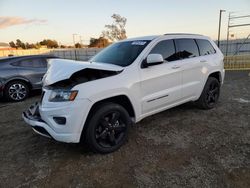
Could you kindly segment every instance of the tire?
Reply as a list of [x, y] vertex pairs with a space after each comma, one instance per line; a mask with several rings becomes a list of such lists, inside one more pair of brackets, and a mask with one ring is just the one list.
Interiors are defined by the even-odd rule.
[[126, 142], [131, 121], [130, 117], [128, 113], [121, 105], [113, 103], [106, 103], [99, 106], [93, 112], [90, 117], [89, 121], [87, 121], [87, 127], [85, 131], [85, 140], [90, 149], [94, 152], [101, 153], [108, 153], [113, 152], [117, 150]]
[[13, 101], [17, 102], [22, 101], [28, 97], [29, 95], [30, 90], [28, 86], [25, 82], [17, 80], [18, 81], [12, 81], [10, 82], [5, 86], [4, 93], [5, 98], [9, 101]]
[[219, 81], [215, 78], [213, 77], [209, 77], [205, 85], [201, 95], [199, 99], [196, 102], [197, 106], [202, 109], [209, 110], [207, 109], [211, 109], [215, 107], [218, 101], [220, 93], [220, 85]]

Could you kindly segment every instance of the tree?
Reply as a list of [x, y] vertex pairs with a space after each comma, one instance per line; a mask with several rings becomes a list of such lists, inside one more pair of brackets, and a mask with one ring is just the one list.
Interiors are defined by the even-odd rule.
[[114, 20], [113, 24], [107, 25], [105, 25], [106, 30], [102, 32], [102, 36], [107, 38], [113, 42], [114, 41], [122, 40], [127, 38], [126, 33], [125, 27], [127, 20], [126, 18], [121, 16], [118, 14], [114, 14], [111, 16]]
[[108, 41], [109, 40], [103, 37], [98, 37], [100, 38], [95, 39], [97, 38], [91, 38], [90, 41], [89, 47], [92, 47], [103, 48], [109, 45], [111, 43]]
[[26, 47], [24, 43], [19, 39], [17, 39], [16, 42], [16, 47], [19, 48], [26, 49]]
[[64, 45], [60, 45], [60, 48], [66, 48], [66, 46]]
[[26, 45], [27, 50], [28, 49], [32, 49], [36, 48], [35, 44], [32, 44], [31, 42], [31, 44], [27, 42]]
[[40, 49], [41, 47], [41, 45], [38, 41], [35, 45], [36, 50], [37, 49]]
[[75, 48], [82, 48], [82, 44], [78, 43], [76, 43], [75, 46]]
[[10, 42], [9, 43], [10, 47], [15, 48], [17, 48], [16, 44], [12, 41]]
[[45, 45], [49, 48], [58, 48], [59, 46], [57, 41], [49, 39], [45, 39], [39, 43], [41, 44], [39, 45]]
[[10, 44], [9, 45], [13, 48], [17, 48], [21, 49], [19, 48], [26, 49], [35, 49], [33, 48], [37, 49], [41, 48], [41, 45], [44, 45], [48, 47], [46, 48], [58, 48], [59, 46], [57, 41], [49, 39], [44, 39], [43, 41], [35, 43], [31, 43], [25, 42], [27, 43], [22, 42], [19, 38], [18, 40], [17, 38], [16, 43], [12, 41], [8, 43]]
[[17, 47], [21, 47], [22, 43], [20, 39], [17, 39], [16, 41], [16, 45]]

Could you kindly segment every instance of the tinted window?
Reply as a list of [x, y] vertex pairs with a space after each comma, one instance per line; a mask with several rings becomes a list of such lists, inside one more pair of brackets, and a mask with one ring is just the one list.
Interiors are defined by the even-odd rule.
[[175, 52], [175, 48], [173, 40], [165, 40], [160, 42], [151, 50], [150, 54], [160, 54], [162, 55], [164, 60], [169, 61], [173, 61], [178, 59], [178, 57]]
[[199, 47], [200, 53], [201, 56], [205, 55], [214, 54], [215, 52], [215, 50], [211, 44], [208, 40], [200, 39], [196, 39], [196, 41]]
[[32, 62], [32, 66], [34, 67], [38, 67], [42, 68], [47, 67], [47, 63], [45, 59], [40, 58], [38, 59], [33, 59]]
[[139, 55], [142, 51], [148, 44], [150, 41], [146, 40], [148, 41], [135, 40], [137, 41], [128, 41], [115, 43], [109, 46], [103, 50], [91, 59], [90, 61], [95, 62], [104, 63], [113, 64], [125, 67], [126, 66], [130, 65]]
[[191, 39], [177, 39], [175, 40], [177, 51], [178, 54], [180, 59], [190, 58], [194, 57], [198, 57], [199, 55], [199, 51], [196, 43], [195, 40]]
[[47, 65], [47, 63], [45, 59], [39, 58], [37, 59], [30, 59], [22, 60], [18, 62], [13, 63], [13, 65], [22, 67], [26, 67], [41, 68], [45, 68]]

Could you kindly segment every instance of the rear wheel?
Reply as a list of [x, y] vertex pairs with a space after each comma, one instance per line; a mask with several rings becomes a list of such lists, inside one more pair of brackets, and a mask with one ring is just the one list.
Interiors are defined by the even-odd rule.
[[120, 105], [112, 103], [107, 103], [102, 105], [96, 110], [92, 114], [91, 118], [87, 123], [87, 128], [85, 134], [86, 142], [94, 152], [105, 153], [109, 153], [114, 151], [120, 148], [124, 144], [127, 139], [130, 122], [130, 117], [127, 111]]
[[29, 93], [29, 89], [28, 85], [24, 82], [22, 81], [18, 81], [18, 80], [16, 81], [12, 81], [8, 83], [5, 87], [4, 92], [4, 96], [5, 96], [7, 100], [13, 101], [17, 101], [15, 102], [21, 101], [28, 97]]
[[220, 93], [220, 84], [218, 80], [217, 79], [213, 77], [209, 77], [205, 85], [201, 95], [199, 99], [196, 102], [197, 106], [203, 109], [211, 109], [215, 107], [218, 101]]

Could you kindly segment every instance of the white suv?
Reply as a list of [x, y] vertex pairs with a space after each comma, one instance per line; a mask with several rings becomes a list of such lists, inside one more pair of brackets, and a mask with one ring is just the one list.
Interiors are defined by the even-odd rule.
[[49, 68], [43, 79], [43, 92], [41, 101], [31, 106], [28, 110], [23, 113], [23, 118], [27, 123], [31, 125], [35, 132], [45, 136], [51, 137], [58, 141], [76, 143], [84, 140], [94, 152], [107, 153], [116, 150], [126, 141], [130, 125], [139, 121], [146, 117], [184, 103], [191, 101], [195, 101], [200, 108], [207, 109], [212, 109], [216, 104], [219, 97], [221, 84], [223, 83], [224, 75], [223, 55], [214, 42], [209, 38], [201, 35], [185, 34], [167, 34], [160, 36], [149, 36], [124, 40], [113, 44], [103, 50], [95, 56], [88, 62], [79, 62], [71, 60], [53, 59], [49, 62]]

